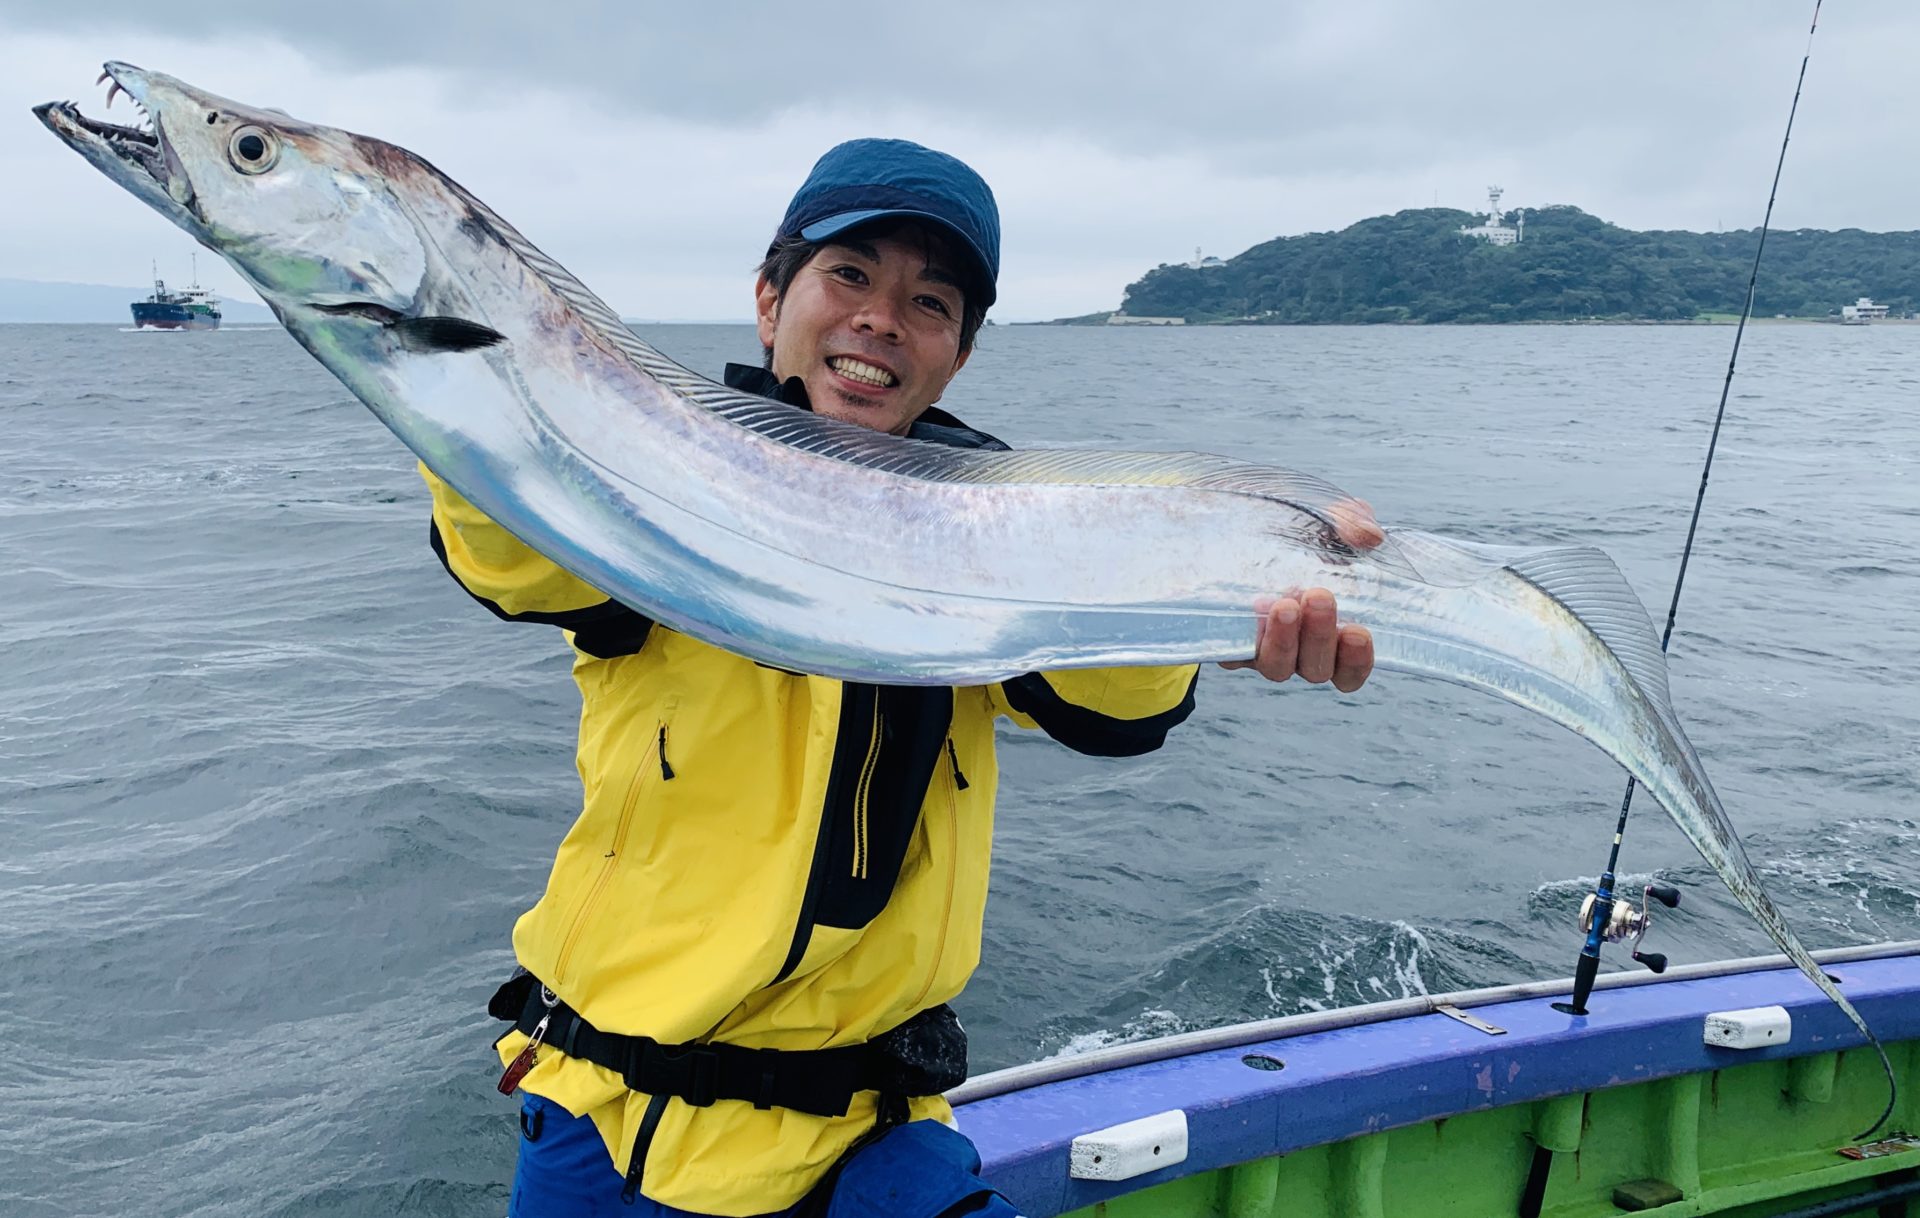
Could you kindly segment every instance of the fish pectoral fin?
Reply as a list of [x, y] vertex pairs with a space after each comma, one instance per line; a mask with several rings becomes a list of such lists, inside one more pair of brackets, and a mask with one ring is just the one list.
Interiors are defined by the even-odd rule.
[[409, 349], [422, 352], [460, 352], [489, 347], [507, 340], [504, 335], [484, 325], [455, 317], [431, 316], [404, 319], [390, 323], [389, 327]]

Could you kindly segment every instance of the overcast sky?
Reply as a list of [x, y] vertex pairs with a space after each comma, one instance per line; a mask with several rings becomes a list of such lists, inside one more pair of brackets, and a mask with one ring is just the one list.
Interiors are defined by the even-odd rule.
[[[968, 160], [996, 190], [1005, 232], [999, 320], [1036, 319], [1115, 307], [1124, 286], [1149, 267], [1204, 251], [1227, 257], [1271, 236], [1323, 230], [1410, 206], [1482, 207], [1488, 183], [1504, 185], [1508, 207], [1570, 202], [1629, 228], [1748, 228], [1759, 222], [1812, 6], [1799, 0], [1642, 0], [1574, 5], [1345, 0], [1341, 3], [678, 4], [575, 0], [317, 4], [0, 0], [0, 277], [137, 285], [154, 257], [165, 274], [184, 279], [191, 242], [60, 145], [26, 111], [38, 101], [71, 97], [100, 117], [99, 62], [113, 57], [170, 73], [217, 93], [404, 144], [451, 173], [630, 317], [744, 320], [750, 313], [751, 269], [811, 161], [836, 141], [869, 134], [913, 138]], [[1823, 17], [1775, 218], [1779, 227], [1920, 229], [1919, 5], [1910, 0], [1831, 0]], [[202, 280], [239, 295], [237, 277], [203, 257]]]

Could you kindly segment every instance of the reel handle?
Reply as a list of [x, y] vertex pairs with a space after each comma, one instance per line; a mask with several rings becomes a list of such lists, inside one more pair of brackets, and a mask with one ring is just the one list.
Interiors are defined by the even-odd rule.
[[1669, 963], [1668, 958], [1665, 954], [1653, 952], [1642, 952], [1636, 951], [1631, 955], [1635, 961], [1642, 964], [1655, 974], [1661, 974], [1665, 972]]
[[1680, 903], [1681, 893], [1676, 887], [1667, 885], [1651, 884], [1646, 886], [1645, 890], [1648, 896], [1669, 908], [1677, 908]]

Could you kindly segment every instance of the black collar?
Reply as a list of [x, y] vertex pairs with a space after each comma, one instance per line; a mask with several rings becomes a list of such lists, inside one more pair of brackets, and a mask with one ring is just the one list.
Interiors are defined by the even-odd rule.
[[[954, 416], [936, 406], [929, 406], [912, 425], [908, 434], [909, 438], [957, 447], [1003, 451], [1011, 447], [989, 434], [969, 427]], [[764, 367], [728, 362], [723, 372], [724, 382], [728, 387], [812, 411], [804, 380], [796, 376], [782, 382]]]

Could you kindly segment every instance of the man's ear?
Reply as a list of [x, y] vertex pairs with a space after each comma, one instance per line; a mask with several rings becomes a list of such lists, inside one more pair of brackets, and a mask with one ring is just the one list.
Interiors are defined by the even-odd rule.
[[757, 278], [755, 293], [757, 333], [762, 348], [771, 348], [774, 344], [779, 306], [779, 291], [764, 273]]

